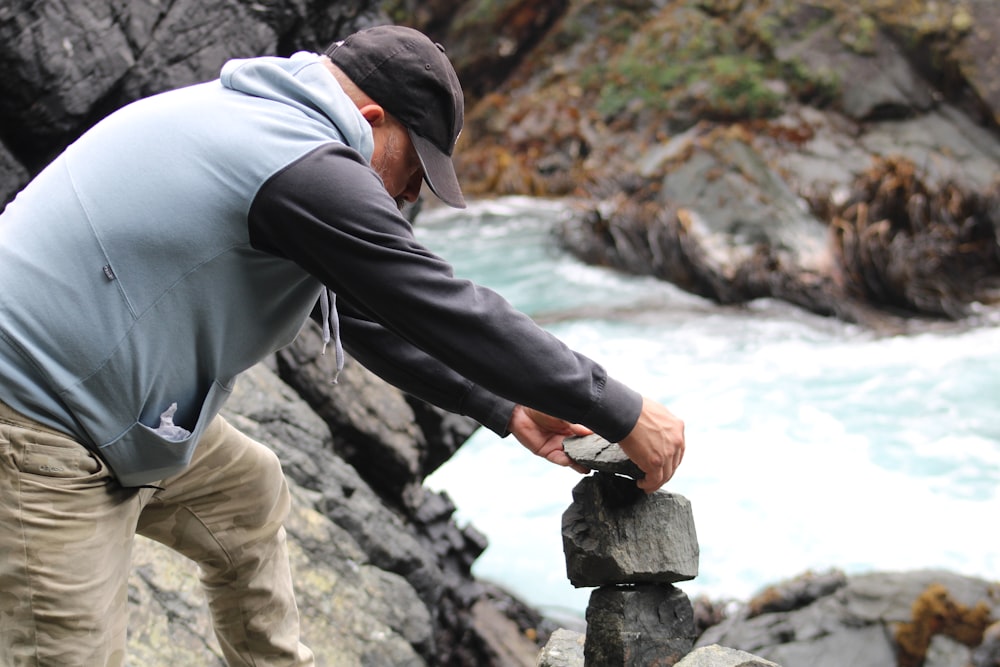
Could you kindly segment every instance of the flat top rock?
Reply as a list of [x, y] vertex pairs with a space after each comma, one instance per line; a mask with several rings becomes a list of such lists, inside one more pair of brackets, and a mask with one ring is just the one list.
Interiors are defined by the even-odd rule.
[[569, 437], [564, 440], [564, 449], [568, 457], [575, 462], [596, 471], [625, 475], [637, 480], [643, 478], [645, 474], [636, 464], [629, 459], [617, 443], [613, 443], [595, 434], [585, 436]]
[[717, 645], [711, 645], [696, 650], [690, 653], [686, 657], [676, 664], [676, 667], [781, 667], [775, 663], [743, 651]]

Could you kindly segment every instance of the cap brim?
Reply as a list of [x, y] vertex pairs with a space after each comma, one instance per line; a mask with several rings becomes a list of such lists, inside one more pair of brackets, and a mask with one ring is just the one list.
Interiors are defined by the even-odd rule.
[[411, 131], [409, 135], [423, 167], [425, 180], [434, 194], [448, 205], [457, 208], [466, 208], [466, 203], [460, 187], [451, 157], [442, 152], [430, 141]]

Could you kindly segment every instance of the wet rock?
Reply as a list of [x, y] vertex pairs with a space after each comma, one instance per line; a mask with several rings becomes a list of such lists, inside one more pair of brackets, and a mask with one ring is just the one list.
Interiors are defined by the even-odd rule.
[[596, 589], [591, 596], [586, 615], [588, 627], [585, 645], [585, 664], [594, 667], [665, 667], [675, 664], [691, 650], [695, 637], [693, 609], [686, 595], [672, 585], [641, 584], [634, 586], [607, 586]]
[[583, 479], [573, 490], [573, 504], [564, 512], [562, 520], [563, 542], [569, 580], [577, 587], [646, 582], [671, 583], [695, 578], [698, 571], [699, 549], [690, 502], [682, 496], [661, 490], [648, 495], [636, 488], [634, 481], [604, 473], [596, 473]]

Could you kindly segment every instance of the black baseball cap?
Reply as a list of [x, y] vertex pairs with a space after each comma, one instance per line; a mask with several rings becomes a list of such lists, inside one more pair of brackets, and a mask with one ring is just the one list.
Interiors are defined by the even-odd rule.
[[465, 208], [466, 204], [452, 163], [452, 154], [464, 123], [464, 101], [461, 86], [455, 71], [442, 46], [416, 30], [402, 26], [384, 25], [359, 31], [329, 46], [325, 53], [359, 88], [401, 122], [407, 130], [421, 162], [427, 184], [442, 201], [455, 208]]

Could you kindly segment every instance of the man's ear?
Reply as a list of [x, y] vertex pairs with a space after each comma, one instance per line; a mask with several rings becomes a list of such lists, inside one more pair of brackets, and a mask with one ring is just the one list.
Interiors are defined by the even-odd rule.
[[376, 127], [380, 125], [386, 121], [386, 113], [384, 108], [377, 104], [372, 103], [370, 104], [365, 104], [359, 108], [360, 113], [364, 116], [371, 126]]

